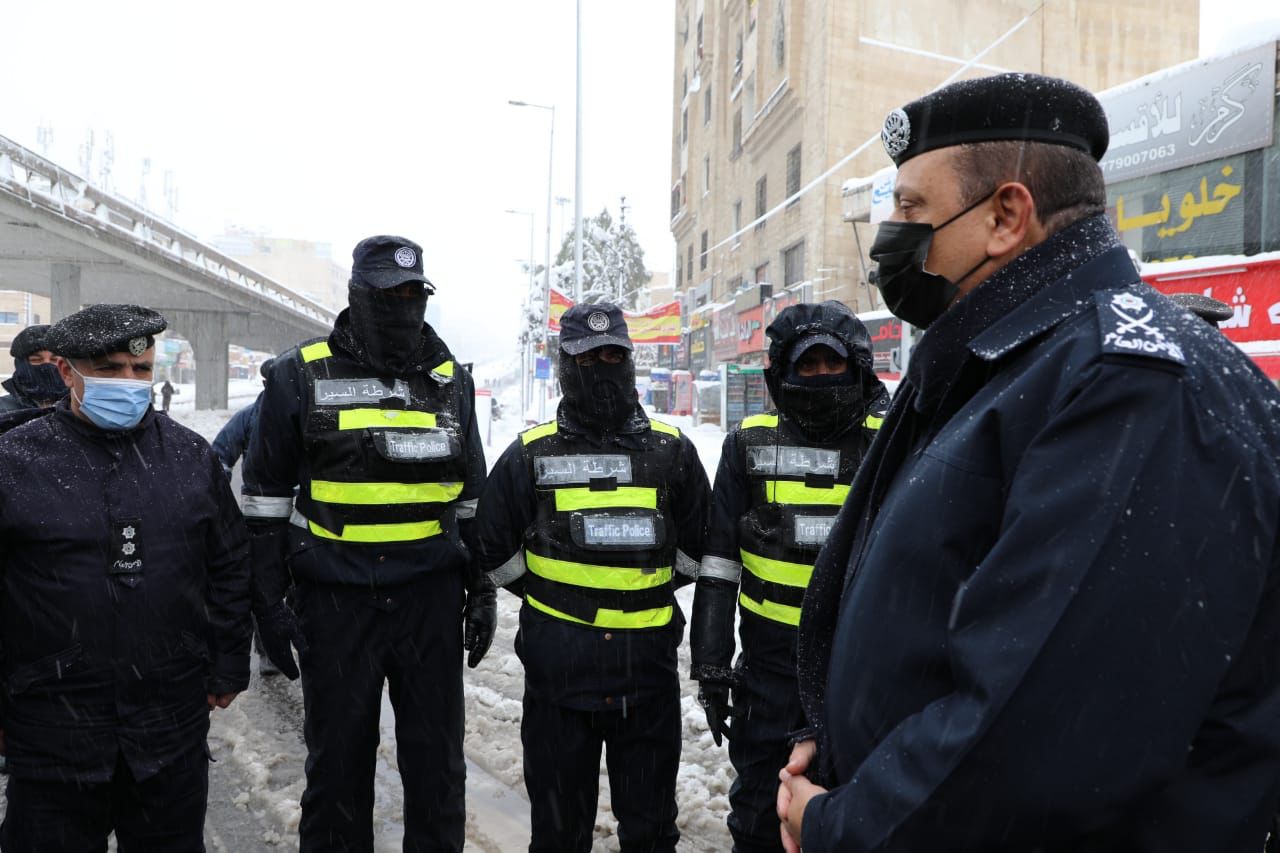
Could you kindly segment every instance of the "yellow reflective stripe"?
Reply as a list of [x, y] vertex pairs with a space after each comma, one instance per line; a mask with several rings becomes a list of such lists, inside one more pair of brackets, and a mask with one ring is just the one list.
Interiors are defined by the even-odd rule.
[[452, 377], [454, 374], [455, 364], [452, 360], [448, 360], [431, 369], [430, 373], [446, 377]]
[[575, 586], [624, 591], [648, 589], [669, 583], [672, 579], [672, 568], [668, 567], [651, 570], [636, 568], [613, 567], [558, 560], [541, 556], [526, 550], [526, 564], [529, 571], [545, 579]]
[[555, 491], [556, 512], [564, 512], [587, 509], [614, 508], [630, 508], [657, 509], [657, 489], [645, 487], [624, 487], [611, 490], [593, 491], [588, 488], [562, 488]]
[[769, 502], [794, 505], [827, 505], [842, 506], [850, 490], [850, 486], [837, 484], [830, 488], [818, 488], [810, 487], [801, 482], [787, 481], [765, 481], [766, 497]]
[[778, 426], [779, 419], [777, 414], [757, 414], [745, 418], [741, 423], [741, 428], [748, 428], [761, 427], [774, 428]]
[[427, 503], [444, 503], [452, 501], [459, 497], [464, 486], [460, 483], [355, 483], [312, 480], [310, 487], [310, 495], [313, 500], [330, 503], [361, 505]]
[[332, 353], [329, 345], [327, 341], [322, 341], [302, 347], [300, 353], [303, 361], [307, 363], [326, 358], [331, 357]]
[[758, 602], [744, 594], [740, 593], [739, 600], [742, 607], [758, 615], [771, 620], [793, 626], [799, 626], [801, 608], [776, 603], [770, 601]]
[[596, 619], [592, 622], [587, 622], [557, 610], [537, 600], [532, 596], [526, 595], [525, 599], [532, 607], [554, 617], [577, 624], [608, 629], [641, 629], [663, 627], [671, 622], [673, 608], [669, 606], [647, 610], [628, 612], [606, 609], [598, 609]]
[[527, 445], [536, 440], [544, 437], [556, 434], [558, 430], [557, 422], [552, 421], [547, 423], [541, 424], [533, 427], [520, 433], [520, 437], [523, 445]]
[[740, 550], [743, 567], [762, 580], [784, 585], [807, 589], [814, 568], [813, 565], [788, 562], [764, 557]]
[[441, 535], [442, 529], [440, 521], [432, 521], [385, 524], [370, 524], [346, 525], [342, 534], [336, 534], [312, 522], [308, 524], [311, 533], [322, 538], [353, 543], [380, 543], [414, 541]]
[[883, 424], [884, 418], [872, 415], [868, 415], [864, 421], [863, 425], [867, 428], [874, 430], [879, 430]]
[[390, 409], [366, 409], [339, 410], [338, 430], [350, 430], [383, 427], [414, 428], [437, 428], [437, 416], [431, 413]]
[[672, 425], [650, 418], [649, 421], [652, 430], [675, 436], [679, 436], [680, 432], [678, 428]]

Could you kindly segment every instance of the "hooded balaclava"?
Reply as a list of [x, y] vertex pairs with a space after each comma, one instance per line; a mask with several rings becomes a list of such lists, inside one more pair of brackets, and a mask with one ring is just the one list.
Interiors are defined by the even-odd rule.
[[425, 341], [423, 332], [428, 293], [421, 285], [415, 294], [407, 297], [389, 289], [379, 289], [365, 284], [353, 277], [349, 286], [349, 318], [354, 341], [362, 350], [363, 359], [372, 367], [392, 375], [401, 375], [414, 364]]
[[62, 379], [57, 365], [53, 363], [33, 365], [23, 358], [16, 362], [13, 377], [15, 385], [22, 394], [39, 405], [46, 406], [54, 404], [68, 394], [69, 390]]
[[638, 400], [635, 384], [635, 367], [629, 352], [620, 364], [608, 364], [598, 358], [589, 366], [578, 365], [573, 355], [560, 351], [558, 375], [565, 402], [584, 424], [605, 431], [612, 431], [622, 427], [635, 412]]
[[[850, 429], [860, 424], [867, 406], [869, 385], [867, 378], [872, 362], [870, 338], [864, 326], [846, 306], [836, 301], [829, 301], [819, 304], [804, 303], [785, 308], [765, 332], [771, 340], [769, 352], [770, 364], [766, 372], [766, 382], [779, 410], [797, 426], [808, 440], [821, 443], [834, 441]], [[847, 354], [848, 369], [842, 374], [801, 377], [796, 372], [794, 358], [797, 347], [804, 339], [817, 334], [842, 346]]]

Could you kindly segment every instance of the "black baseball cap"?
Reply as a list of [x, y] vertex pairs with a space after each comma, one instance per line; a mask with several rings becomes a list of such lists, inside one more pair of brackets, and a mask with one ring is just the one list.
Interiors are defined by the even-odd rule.
[[434, 292], [434, 285], [424, 276], [422, 250], [418, 244], [405, 238], [392, 235], [379, 235], [364, 239], [353, 249], [352, 282], [379, 289], [388, 289], [410, 282], [424, 283], [429, 292]]
[[818, 345], [826, 345], [842, 358], [848, 358], [848, 350], [842, 341], [830, 334], [822, 333], [804, 335], [794, 345], [789, 356], [792, 363], [797, 362], [804, 353], [811, 348]]
[[628, 350], [633, 349], [623, 311], [618, 306], [609, 303], [575, 304], [561, 316], [560, 348], [566, 353], [573, 356], [604, 346], [618, 346]]

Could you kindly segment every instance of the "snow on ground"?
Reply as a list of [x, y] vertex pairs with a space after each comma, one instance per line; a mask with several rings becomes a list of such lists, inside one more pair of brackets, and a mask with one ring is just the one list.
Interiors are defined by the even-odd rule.
[[[499, 622], [492, 649], [476, 670], [465, 670], [468, 831], [468, 851], [505, 851], [521, 849], [528, 843], [528, 804], [522, 776], [520, 733], [524, 671], [513, 650], [520, 602], [505, 592], [499, 594]], [[235, 791], [211, 792], [211, 796], [227, 796], [241, 809], [271, 827], [263, 833], [263, 849], [296, 849], [305, 749], [301, 737], [302, 698], [299, 684], [278, 677], [263, 682], [255, 673], [253, 686], [230, 709], [214, 714], [209, 740], [215, 759], [230, 763], [242, 785]], [[679, 651], [684, 735], [678, 790], [680, 850], [695, 853], [718, 853], [732, 846], [725, 824], [728, 812], [728, 791], [734, 777], [725, 746], [717, 748], [706, 728], [705, 717], [696, 700], [696, 684], [687, 678], [690, 663], [687, 642]], [[394, 719], [385, 693], [375, 787], [375, 831], [377, 851], [399, 850], [403, 824], [403, 797], [396, 768]], [[683, 429], [694, 443], [711, 479], [717, 466], [724, 434], [714, 425], [692, 426], [688, 417], [657, 416]], [[192, 412], [193, 391], [185, 385], [171, 408], [175, 418], [211, 440], [232, 412]], [[619, 851], [606, 774], [602, 761], [600, 806], [593, 852]], [[491, 467], [522, 428], [516, 417], [495, 421], [486, 456]], [[232, 383], [232, 405], [250, 403], [260, 387], [255, 379]], [[519, 411], [519, 388], [513, 387], [500, 392], [500, 402], [512, 413]], [[677, 599], [687, 618], [691, 612], [693, 586], [678, 591]]]

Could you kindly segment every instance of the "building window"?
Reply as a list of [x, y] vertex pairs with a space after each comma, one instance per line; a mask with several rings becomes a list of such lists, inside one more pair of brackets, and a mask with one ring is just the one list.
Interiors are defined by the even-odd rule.
[[739, 291], [743, 288], [743, 276], [737, 275], [732, 278], [729, 283], [729, 293], [735, 293]]
[[789, 199], [800, 191], [801, 183], [801, 147], [798, 143], [787, 153], [786, 162], [786, 194]]
[[759, 284], [768, 283], [768, 273], [769, 263], [766, 261], [755, 268], [755, 283]]
[[701, 235], [700, 270], [705, 270], [707, 266], [707, 262], [709, 239], [709, 232], [704, 230]]
[[[684, 269], [683, 264], [677, 263], [676, 272], [677, 270], [677, 290], [681, 290], [683, 288], [684, 274]], [[679, 251], [678, 256], [679, 258]]]
[[0, 324], [17, 324], [19, 321], [19, 316], [17, 312], [0, 312]]
[[742, 147], [742, 110], [738, 109], [734, 115], [732, 125], [732, 143], [731, 158], [735, 158], [741, 153]]
[[688, 78], [688, 74], [686, 70], [682, 75], [682, 97], [687, 96], [689, 89]]
[[[762, 176], [756, 181], [755, 194], [755, 217], [758, 221], [767, 211], [767, 176]], [[762, 228], [765, 222], [761, 221], [756, 224], [757, 229]]]
[[704, 114], [704, 125], [709, 124], [711, 120], [712, 100], [712, 90], [710, 86], [707, 86], [704, 90], [703, 106]]
[[748, 23], [748, 31], [754, 31], [756, 25], [757, 11], [757, 0], [747, 0], [747, 5], [748, 9], [747, 13]]
[[708, 154], [704, 156], [703, 182], [704, 195], [710, 192], [711, 188], [711, 176], [710, 155]]
[[741, 230], [742, 226], [742, 201], [739, 199], [734, 202], [732, 206], [732, 227], [735, 234]]
[[682, 206], [681, 189], [681, 183], [677, 183], [672, 189], [671, 193], [671, 218], [674, 219], [680, 212]]
[[687, 259], [687, 279], [691, 282], [693, 281], [694, 273], [694, 247], [692, 243], [688, 246]]
[[687, 44], [689, 37], [689, 30], [688, 17], [686, 14], [683, 20], [683, 29], [681, 34], [683, 39], [683, 44]]
[[688, 109], [686, 106], [682, 111], [681, 138], [681, 143], [682, 147], [686, 145], [689, 137], [688, 116]]
[[703, 17], [699, 16], [697, 20], [696, 29], [696, 38], [697, 56], [701, 59], [703, 55], [703, 34], [704, 30], [703, 23]]
[[776, 15], [774, 48], [777, 67], [781, 69], [784, 65], [786, 56], [785, 41], [785, 0], [778, 0]]
[[740, 29], [736, 37], [735, 65], [733, 71], [733, 77], [735, 81], [740, 78], [743, 70], [744, 52], [744, 36]]
[[784, 287], [801, 282], [804, 278], [804, 243], [801, 241], [783, 251], [782, 258], [784, 273]]

